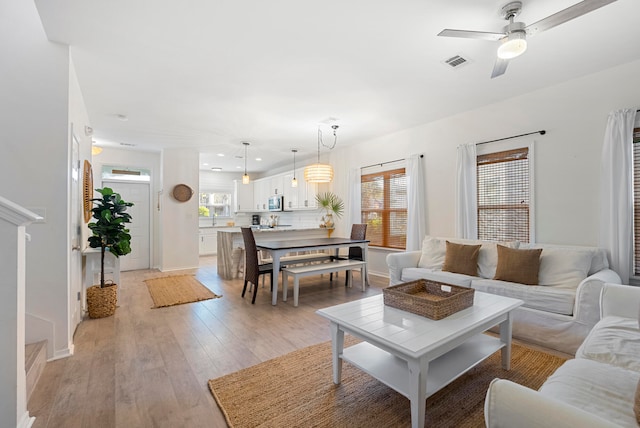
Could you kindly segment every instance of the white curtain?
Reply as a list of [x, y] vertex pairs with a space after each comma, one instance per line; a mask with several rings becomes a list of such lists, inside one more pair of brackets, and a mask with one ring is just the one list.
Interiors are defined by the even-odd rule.
[[633, 167], [633, 131], [636, 113], [635, 109], [624, 109], [609, 113], [604, 139], [602, 155], [602, 166], [600, 246], [607, 249], [610, 254], [612, 269], [618, 273], [624, 284], [628, 284], [630, 275], [633, 268]]
[[361, 168], [353, 168], [349, 170], [348, 177], [348, 199], [347, 203], [348, 211], [348, 215], [347, 219], [350, 225], [362, 223], [361, 212]]
[[476, 162], [476, 146], [473, 142], [468, 144], [458, 146], [457, 152], [456, 187], [456, 192], [455, 233], [458, 238], [477, 239], [477, 182], [476, 173], [477, 169]]
[[422, 241], [426, 233], [426, 210], [424, 174], [423, 164], [421, 155], [412, 155], [406, 161], [407, 193], [407, 218], [406, 241], [406, 251], [420, 250], [422, 246]]

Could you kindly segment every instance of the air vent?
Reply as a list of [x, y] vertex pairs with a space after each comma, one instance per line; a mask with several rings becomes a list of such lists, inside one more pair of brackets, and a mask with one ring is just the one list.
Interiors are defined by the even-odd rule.
[[459, 55], [456, 55], [452, 57], [445, 60], [444, 59], [444, 63], [452, 68], [457, 68], [468, 63], [470, 61], [469, 60]]
[[120, 142], [119, 145], [123, 146], [132, 147], [137, 146], [134, 144], [130, 143], [126, 143]]

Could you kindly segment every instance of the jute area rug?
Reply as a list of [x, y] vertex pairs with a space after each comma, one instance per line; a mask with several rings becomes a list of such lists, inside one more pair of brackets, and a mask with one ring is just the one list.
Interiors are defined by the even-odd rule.
[[[228, 375], [209, 381], [209, 388], [231, 428], [261, 427], [411, 427], [410, 400], [345, 361], [340, 385], [334, 385], [332, 381], [331, 346], [330, 341], [305, 348]], [[486, 392], [490, 381], [497, 377], [511, 380], [537, 390], [550, 374], [566, 360], [521, 346], [512, 345], [511, 371], [506, 371], [501, 368], [500, 352], [494, 355], [428, 399], [425, 424], [431, 427], [485, 427], [483, 409]], [[351, 336], [345, 336], [345, 345], [355, 342]]]
[[153, 300], [154, 304], [153, 308], [158, 308], [200, 301], [205, 300], [222, 297], [212, 292], [201, 283], [192, 275], [181, 275], [177, 276], [170, 276], [145, 280], [146, 285]]

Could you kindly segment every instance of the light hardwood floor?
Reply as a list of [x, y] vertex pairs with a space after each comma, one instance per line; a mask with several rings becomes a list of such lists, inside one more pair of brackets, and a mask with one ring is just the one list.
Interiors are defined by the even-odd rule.
[[[33, 428], [109, 427], [227, 427], [224, 419], [207, 387], [208, 380], [242, 369], [304, 347], [330, 340], [328, 321], [316, 315], [315, 311], [320, 308], [381, 293], [389, 280], [370, 275], [371, 284], [364, 293], [360, 290], [358, 273], [353, 289], [344, 287], [344, 273], [330, 285], [328, 276], [301, 279], [299, 307], [294, 308], [292, 296], [285, 302], [272, 306], [268, 287], [259, 288], [256, 304], [252, 306], [250, 294], [241, 299], [242, 279], [223, 280], [217, 275], [215, 257], [202, 257], [199, 269], [167, 273], [149, 270], [122, 273], [116, 315], [110, 318], [82, 321], [74, 336], [75, 352], [72, 357], [48, 363], [28, 404], [29, 413], [36, 418]], [[151, 310], [152, 301], [145, 284], [144, 279], [192, 272], [206, 286], [223, 298]]]

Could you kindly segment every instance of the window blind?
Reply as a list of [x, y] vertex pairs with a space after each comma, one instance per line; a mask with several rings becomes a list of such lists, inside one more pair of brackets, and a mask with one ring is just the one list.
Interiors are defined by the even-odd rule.
[[401, 168], [361, 176], [361, 214], [362, 222], [367, 224], [367, 237], [370, 241], [370, 246], [376, 246], [400, 249], [404, 249], [406, 244], [407, 198], [407, 187], [405, 169]]
[[634, 213], [633, 217], [634, 225], [634, 275], [640, 275], [640, 128], [635, 128], [633, 132], [633, 181], [634, 203]]
[[527, 147], [477, 156], [478, 239], [504, 241], [518, 240], [522, 242], [529, 242], [530, 231], [529, 216], [530, 204], [529, 179], [529, 151]]

